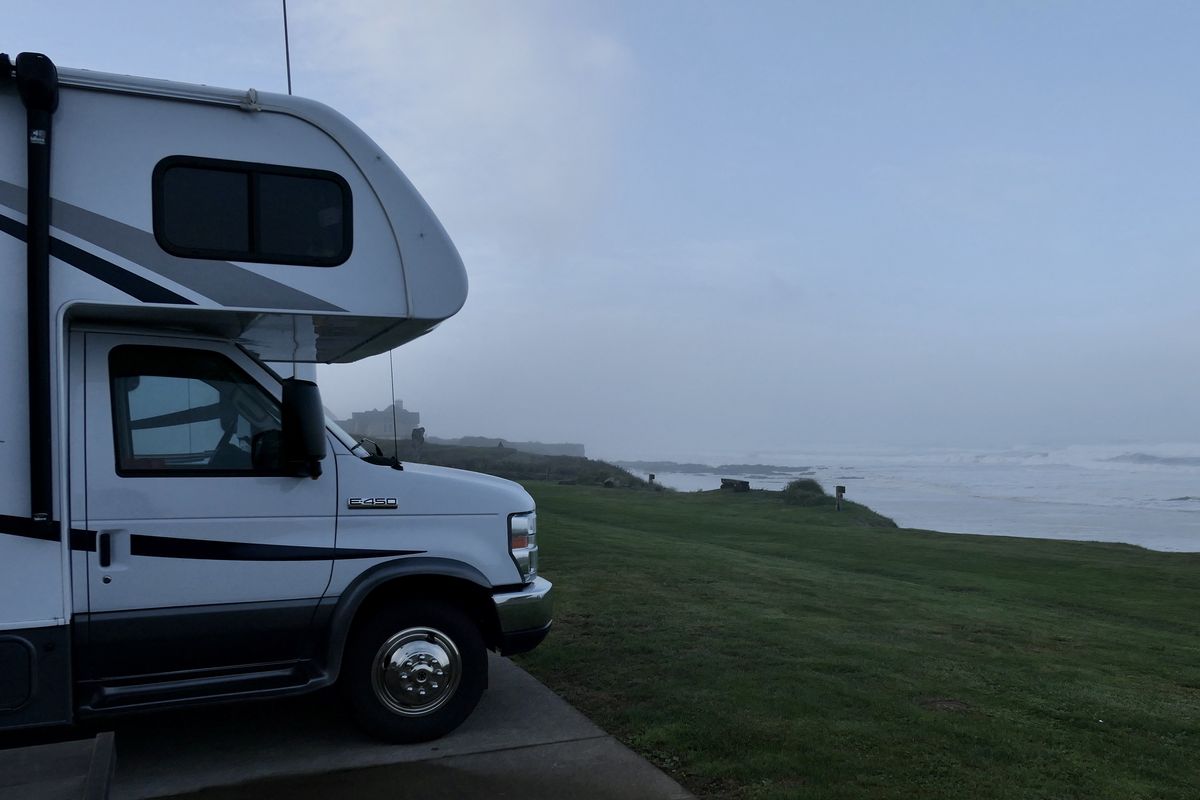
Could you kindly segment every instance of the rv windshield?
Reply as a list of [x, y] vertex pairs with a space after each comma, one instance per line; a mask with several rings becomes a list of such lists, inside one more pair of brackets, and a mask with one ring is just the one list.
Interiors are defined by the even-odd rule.
[[326, 406], [325, 411], [327, 428], [339, 441], [349, 449], [351, 453], [361, 458], [368, 458], [371, 454], [367, 448], [344, 430], [336, 420], [331, 411]]
[[420, 460], [421, 451], [413, 444], [423, 434], [418, 413], [405, 409], [403, 400], [393, 396], [393, 389], [400, 389], [393, 374], [388, 353], [351, 363], [316, 366], [316, 373], [331, 422], [330, 428], [361, 458], [391, 464], [395, 458], [401, 461]]
[[[352, 454], [365, 459], [372, 455], [366, 447], [361, 443], [361, 439], [356, 438], [346, 431], [339, 423], [334, 413], [328, 406], [324, 406], [326, 427]], [[307, 379], [316, 379], [315, 370], [311, 365], [297, 365], [290, 362], [269, 362], [258, 359], [251, 353], [247, 352], [254, 359], [276, 379], [282, 381], [284, 377], [303, 377]]]

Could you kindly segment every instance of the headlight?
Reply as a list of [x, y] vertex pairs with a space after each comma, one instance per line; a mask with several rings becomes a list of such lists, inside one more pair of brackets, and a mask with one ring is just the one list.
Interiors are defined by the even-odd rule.
[[523, 581], [528, 584], [537, 576], [537, 569], [538, 547], [536, 539], [536, 511], [509, 515], [509, 537], [511, 554]]

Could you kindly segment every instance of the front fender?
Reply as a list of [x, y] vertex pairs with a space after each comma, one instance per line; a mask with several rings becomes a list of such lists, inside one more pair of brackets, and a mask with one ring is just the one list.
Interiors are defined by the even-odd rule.
[[[413, 577], [432, 578], [446, 578], [471, 583], [489, 594], [507, 587], [493, 587], [479, 570], [467, 563], [446, 558], [414, 556], [396, 559], [378, 564], [366, 570], [354, 579], [338, 597], [323, 599], [317, 625], [326, 629], [328, 633], [325, 646], [326, 683], [333, 683], [338, 676], [346, 643], [355, 619], [364, 601], [377, 589], [394, 580]], [[320, 618], [328, 619], [322, 626]]]

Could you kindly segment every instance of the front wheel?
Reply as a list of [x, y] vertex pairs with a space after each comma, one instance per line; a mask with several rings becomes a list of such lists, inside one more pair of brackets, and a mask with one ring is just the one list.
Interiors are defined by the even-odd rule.
[[443, 736], [461, 724], [476, 706], [487, 683], [487, 662], [484, 644], [477, 626], [460, 610], [447, 604], [419, 603], [400, 609], [381, 609], [363, 623], [348, 646], [342, 678], [354, 716], [363, 728], [379, 738], [401, 743], [425, 741]]

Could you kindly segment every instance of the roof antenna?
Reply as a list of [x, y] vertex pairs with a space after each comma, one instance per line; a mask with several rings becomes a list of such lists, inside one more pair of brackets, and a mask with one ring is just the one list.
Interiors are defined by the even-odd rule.
[[388, 350], [392, 403], [391, 408], [393, 420], [393, 452], [392, 467], [396, 469], [403, 469], [399, 457], [399, 443], [397, 413], [396, 407], [397, 403], [394, 378], [394, 350]]
[[287, 92], [289, 96], [292, 95], [292, 86], [290, 62], [290, 48], [288, 31], [287, 8], [287, 0], [282, 0], [285, 46], [285, 58], [287, 78]]

